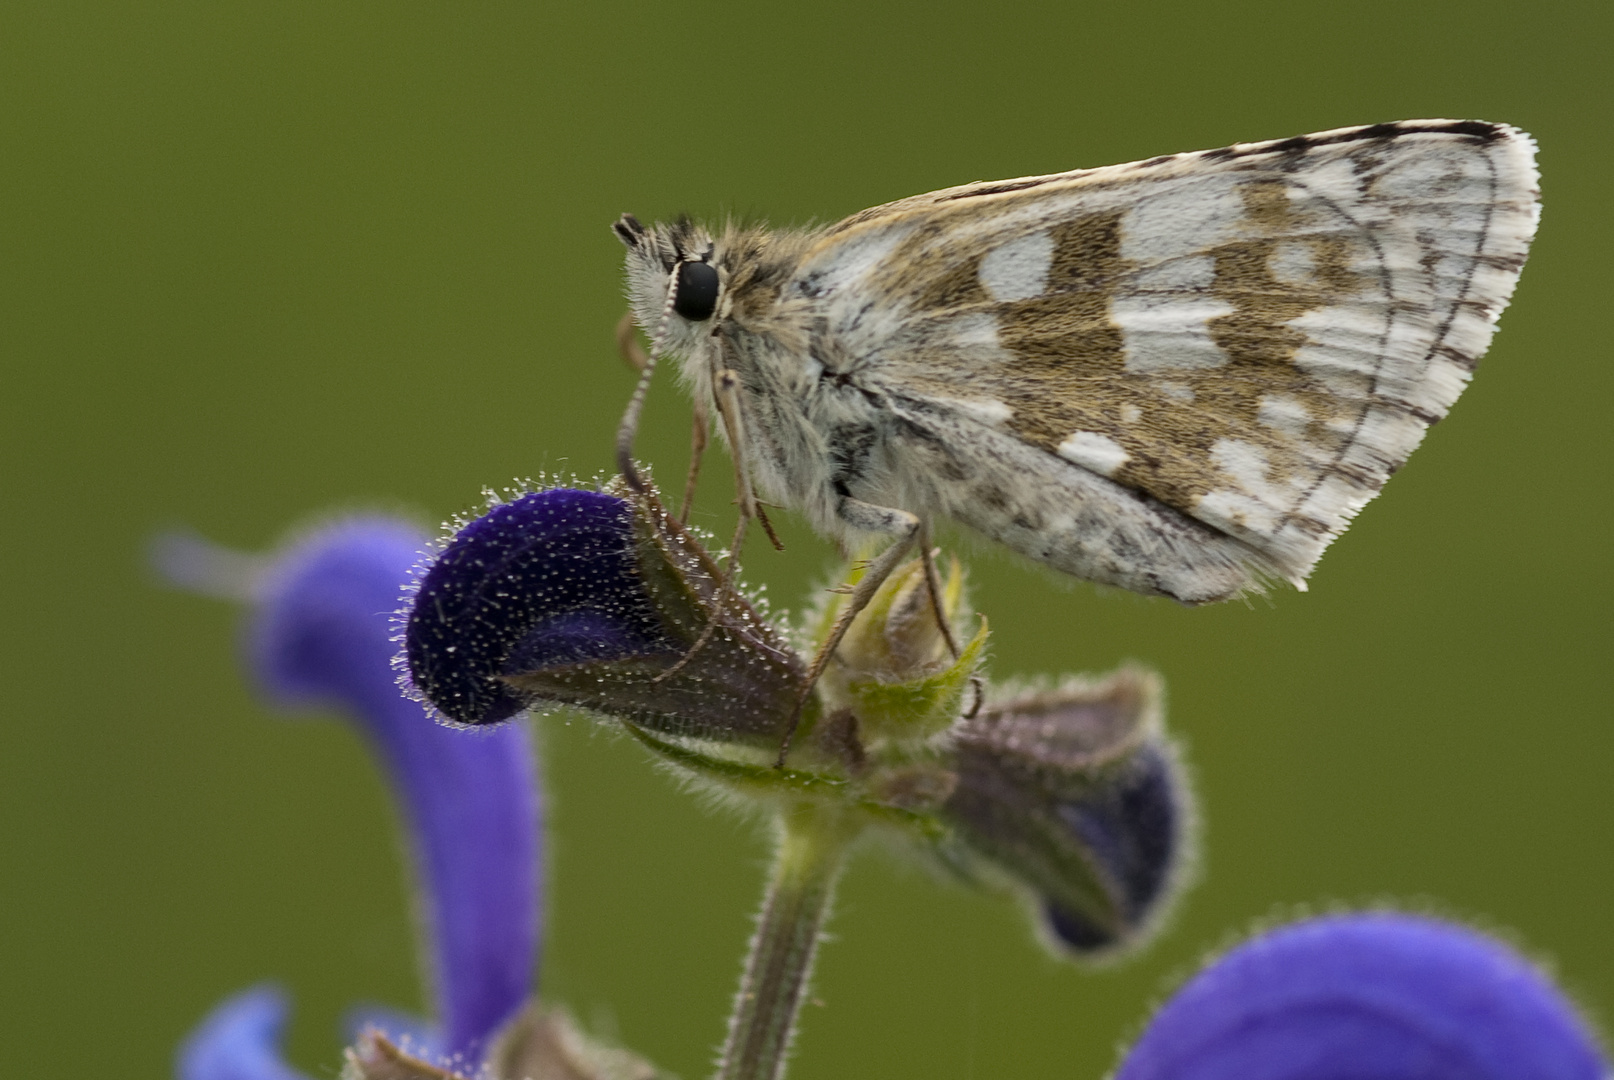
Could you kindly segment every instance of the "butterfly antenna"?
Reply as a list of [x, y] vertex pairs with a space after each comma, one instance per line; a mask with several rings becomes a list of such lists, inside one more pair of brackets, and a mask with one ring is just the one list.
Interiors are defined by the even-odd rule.
[[657, 361], [663, 349], [677, 294], [679, 275], [676, 265], [669, 276], [667, 293], [651, 346], [640, 371], [640, 376], [620, 423], [616, 440], [617, 468], [631, 489], [639, 493], [646, 492], [646, 487], [633, 462], [633, 447], [649, 386]]

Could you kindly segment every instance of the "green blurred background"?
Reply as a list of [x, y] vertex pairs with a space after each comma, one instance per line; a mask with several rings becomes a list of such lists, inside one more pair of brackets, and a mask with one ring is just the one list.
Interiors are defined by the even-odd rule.
[[[432, 522], [475, 501], [480, 487], [549, 469], [602, 470], [630, 379], [610, 344], [621, 302], [615, 215], [764, 215], [778, 224], [828, 219], [937, 187], [1396, 118], [1477, 117], [1522, 125], [1541, 139], [1547, 216], [1530, 266], [1474, 387], [1298, 594], [1198, 611], [1072, 585], [983, 550], [972, 562], [1000, 673], [1100, 669], [1137, 657], [1164, 671], [1206, 810], [1204, 877], [1156, 948], [1118, 971], [1079, 972], [1043, 957], [1010, 902], [971, 894], [873, 851], [851, 867], [800, 1040], [794, 1078], [1098, 1078], [1170, 979], [1231, 933], [1292, 906], [1397, 899], [1507, 928], [1546, 958], [1594, 1016], [1614, 1019], [1610, 685], [1610, 362], [1608, 341], [1611, 7], [1592, 3], [870, 4], [219, 3], [12, 0], [0, 10], [0, 231], [6, 732], [0, 763], [0, 1059], [8, 1075], [162, 1077], [177, 1040], [224, 994], [271, 976], [297, 1000], [289, 1052], [317, 1077], [335, 1071], [338, 1015], [354, 999], [421, 1004], [392, 806], [362, 746], [338, 723], [283, 723], [258, 705], [236, 669], [235, 611], [155, 586], [140, 559], [153, 530], [183, 523], [227, 544], [261, 549], [307, 515], [352, 506], [406, 507]], [[701, 810], [627, 742], [560, 720], [543, 725], [553, 824], [545, 991], [689, 1080], [702, 1076], [721, 1032], [767, 851], [754, 825]], [[787, 520], [788, 555], [752, 549], [750, 575], [793, 606], [831, 565], [826, 546]], [[656, 390], [641, 449], [675, 475], [685, 458], [687, 408], [667, 378]], [[706, 522], [729, 521], [713, 483]]]

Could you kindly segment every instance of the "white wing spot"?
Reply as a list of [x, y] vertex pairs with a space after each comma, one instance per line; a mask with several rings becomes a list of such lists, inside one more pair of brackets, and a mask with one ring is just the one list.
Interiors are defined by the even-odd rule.
[[1192, 404], [1197, 397], [1192, 387], [1184, 383], [1174, 380], [1162, 380], [1153, 384], [1162, 395], [1173, 400], [1186, 404]]
[[1204, 294], [1214, 281], [1215, 263], [1209, 255], [1177, 257], [1138, 273], [1112, 298], [1111, 317], [1124, 333], [1125, 371], [1139, 373], [1178, 369], [1202, 369], [1222, 366], [1227, 358], [1208, 333], [1208, 320], [1233, 313], [1232, 305]]
[[1054, 246], [1051, 236], [1045, 231], [1017, 238], [990, 251], [981, 260], [978, 273], [981, 284], [995, 300], [1002, 302], [1022, 300], [1040, 296], [1046, 287]]
[[1310, 412], [1301, 401], [1285, 395], [1267, 395], [1261, 399], [1257, 414], [1258, 421], [1263, 425], [1294, 437], [1303, 437], [1312, 418]]
[[1304, 286], [1312, 284], [1317, 266], [1314, 252], [1309, 244], [1290, 240], [1280, 242], [1275, 245], [1267, 260], [1268, 269], [1278, 282], [1294, 286]]
[[1217, 439], [1211, 449], [1211, 457], [1215, 463], [1246, 491], [1254, 493], [1266, 489], [1269, 466], [1266, 453], [1261, 447], [1243, 440], [1228, 438]]
[[1128, 403], [1122, 406], [1120, 410], [1120, 415], [1123, 422], [1130, 424], [1137, 423], [1142, 418], [1142, 411], [1140, 407], [1135, 404]]
[[1197, 501], [1195, 515], [1209, 524], [1228, 531], [1261, 537], [1268, 552], [1276, 558], [1290, 581], [1297, 587], [1322, 547], [1317, 538], [1289, 528], [1278, 529], [1283, 517], [1296, 509], [1295, 504], [1304, 491], [1298, 479], [1272, 482], [1266, 450], [1245, 440], [1221, 438], [1212, 445], [1210, 457], [1231, 482], [1229, 486], [1208, 492]]
[[1000, 425], [1013, 417], [1013, 409], [1003, 401], [990, 399], [947, 399], [949, 404], [978, 420], [991, 425]]
[[1079, 431], [1074, 433], [1057, 447], [1057, 454], [1071, 462], [1105, 477], [1111, 476], [1129, 460], [1130, 456], [1113, 438], [1095, 432]]
[[1185, 177], [1138, 200], [1127, 211], [1122, 219], [1121, 258], [1150, 264], [1196, 254], [1244, 236], [1248, 220], [1240, 190], [1248, 181], [1235, 174], [1208, 172], [1200, 177]]
[[1260, 447], [1242, 440], [1222, 438], [1216, 441], [1211, 448], [1211, 458], [1237, 487], [1210, 491], [1200, 498], [1196, 507], [1199, 517], [1214, 524], [1250, 530], [1268, 536], [1276, 523], [1275, 503], [1277, 494], [1267, 480], [1269, 466], [1265, 453]]

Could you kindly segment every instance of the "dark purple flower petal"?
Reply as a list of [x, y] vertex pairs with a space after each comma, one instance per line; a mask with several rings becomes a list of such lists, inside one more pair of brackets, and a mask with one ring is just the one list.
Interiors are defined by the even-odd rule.
[[708, 554], [650, 498], [641, 504], [604, 492], [557, 488], [526, 494], [493, 508], [461, 529], [422, 576], [407, 623], [405, 653], [414, 686], [446, 716], [463, 724], [493, 724], [529, 705], [572, 704], [672, 734], [776, 745], [806, 687], [802, 662], [747, 600], [728, 587]]
[[444, 714], [459, 723], [484, 724], [507, 719], [526, 704], [500, 677], [554, 664], [680, 651], [668, 640], [647, 597], [635, 565], [632, 507], [626, 500], [595, 491], [559, 488], [527, 494], [496, 506], [464, 527], [424, 574], [407, 629], [407, 657], [414, 685]]
[[1609, 1072], [1585, 1026], [1565, 997], [1526, 961], [1499, 943], [1465, 928], [1433, 920], [1396, 914], [1362, 914], [1318, 919], [1269, 932], [1235, 949], [1190, 981], [1162, 1007], [1122, 1065], [1116, 1080], [1575, 1080], [1603, 1080]]
[[990, 707], [963, 726], [958, 737], [957, 785], [942, 811], [967, 846], [1005, 871], [1036, 898], [1052, 938], [1076, 955], [1088, 955], [1136, 943], [1158, 920], [1187, 864], [1193, 800], [1185, 776], [1159, 730], [1159, 687], [1154, 675], [1127, 668], [1098, 683], [1073, 685], [1052, 693], [1029, 695]]
[[281, 1056], [280, 1040], [289, 1009], [285, 995], [276, 987], [265, 984], [240, 992], [217, 1006], [181, 1045], [176, 1059], [176, 1080], [310, 1080], [305, 1074], [287, 1064]]
[[[539, 938], [540, 806], [530, 735], [520, 724], [482, 733], [457, 730], [435, 723], [421, 704], [402, 695], [393, 672], [392, 616], [428, 538], [409, 525], [389, 518], [357, 518], [328, 525], [293, 544], [253, 575], [254, 612], [249, 629], [250, 667], [269, 697], [282, 706], [334, 707], [356, 723], [380, 756], [403, 808], [424, 902], [443, 1049], [475, 1061], [491, 1035], [520, 1008], [531, 990]], [[167, 549], [171, 557], [197, 550], [192, 544]]]

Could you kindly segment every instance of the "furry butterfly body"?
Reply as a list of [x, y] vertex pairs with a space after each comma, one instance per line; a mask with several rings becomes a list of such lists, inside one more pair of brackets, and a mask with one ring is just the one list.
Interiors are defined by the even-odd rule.
[[1167, 157], [1132, 164], [951, 188], [877, 207], [820, 230], [793, 231], [620, 221], [634, 315], [679, 367], [694, 396], [722, 411], [732, 451], [762, 496], [802, 511], [817, 529], [847, 545], [874, 533], [911, 538], [934, 519], [953, 520], [1055, 569], [1098, 582], [1195, 604], [1232, 597], [1277, 578], [1301, 587], [1320, 555], [1454, 403], [1489, 341], [1522, 267], [1539, 213], [1532, 140], [1514, 128], [1475, 121], [1405, 121]]

